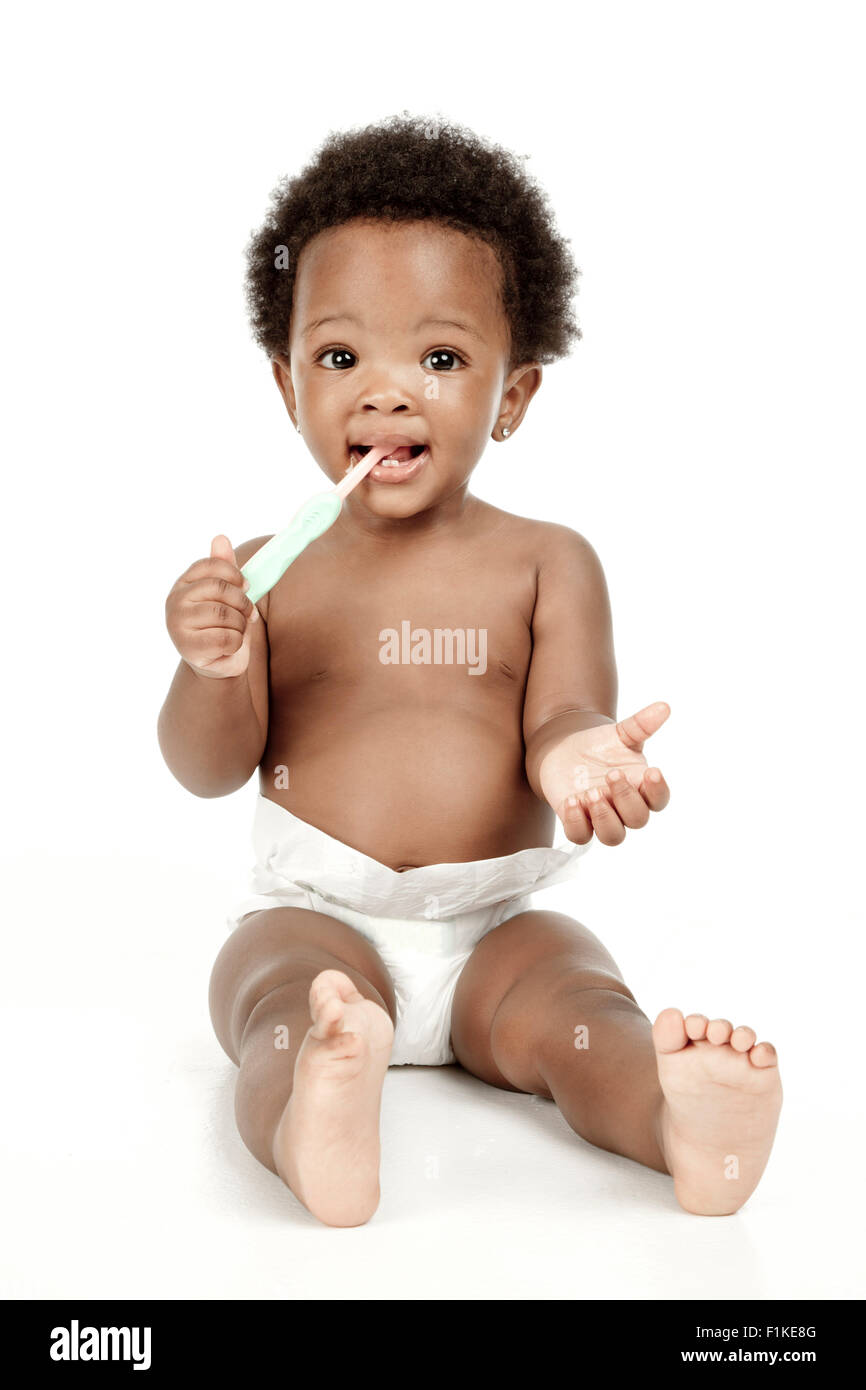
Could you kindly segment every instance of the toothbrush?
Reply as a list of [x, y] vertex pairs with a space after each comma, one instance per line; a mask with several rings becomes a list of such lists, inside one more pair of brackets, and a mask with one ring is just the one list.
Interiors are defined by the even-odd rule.
[[340, 513], [343, 500], [367, 475], [375, 465], [390, 452], [389, 446], [374, 446], [345, 476], [341, 482], [331, 489], [315, 495], [302, 505], [285, 529], [276, 534], [250, 558], [240, 571], [250, 583], [245, 595], [253, 603], [258, 602], [278, 581], [291, 564], [311, 542], [325, 532], [335, 521]]

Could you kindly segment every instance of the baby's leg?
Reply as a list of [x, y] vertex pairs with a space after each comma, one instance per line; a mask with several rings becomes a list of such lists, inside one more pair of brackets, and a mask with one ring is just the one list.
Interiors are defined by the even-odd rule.
[[638, 1006], [609, 953], [589, 929], [559, 913], [534, 911], [514, 916], [481, 940], [460, 975], [452, 1009], [452, 1045], [458, 1062], [491, 1084], [553, 1098], [571, 1127], [586, 1140], [673, 1176], [675, 1193], [684, 1209], [700, 1214], [729, 1214], [739, 1209], [756, 1186], [769, 1156], [782, 1099], [775, 1052], [769, 1043], [757, 1044], [753, 1031], [692, 1014], [684, 1021], [678, 1010], [664, 1010], [653, 1026]]
[[379, 1202], [379, 1116], [382, 1087], [390, 1056], [396, 1008], [393, 986], [376, 948], [352, 928], [328, 916], [304, 909], [283, 907], [249, 914], [227, 939], [212, 969], [209, 998], [212, 1022], [224, 1051], [240, 1067], [235, 1096], [235, 1116], [243, 1142], [265, 1167], [277, 1174], [314, 1215], [330, 1226], [361, 1225], [372, 1216]]

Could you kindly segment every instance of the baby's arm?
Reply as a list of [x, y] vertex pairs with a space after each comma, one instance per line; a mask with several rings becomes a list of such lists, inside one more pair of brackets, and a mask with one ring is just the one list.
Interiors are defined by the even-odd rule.
[[648, 824], [650, 811], [659, 811], [669, 803], [669, 789], [658, 768], [648, 769], [642, 746], [670, 715], [669, 705], [659, 701], [618, 722], [615, 717], [617, 682], [608, 591], [598, 557], [585, 539], [561, 525], [545, 524], [544, 555], [539, 561], [536, 603], [532, 620], [533, 648], [524, 707], [524, 731], [527, 777], [536, 795], [547, 801], [561, 819], [568, 839], [585, 844], [594, 834], [607, 845], [623, 843], [626, 827], [639, 828]]
[[532, 622], [533, 648], [525, 695], [523, 725], [528, 781], [536, 795], [545, 800], [538, 771], [545, 755], [568, 735], [596, 726], [615, 722], [618, 682], [613, 642], [611, 608], [605, 577], [596, 552], [584, 537], [564, 526], [547, 522], [538, 564], [537, 593]]
[[[223, 540], [221, 557], [197, 562], [174, 585], [166, 604], [166, 618], [172, 638], [183, 655], [158, 719], [158, 738], [163, 757], [175, 777], [186, 788], [200, 797], [223, 796], [245, 785], [261, 761], [267, 739], [268, 717], [268, 644], [266, 632], [267, 595], [260, 603], [260, 621], [250, 621], [251, 608], [240, 587], [243, 578], [237, 571], [267, 538], [258, 538], [240, 545], [235, 553], [236, 564], [228, 558], [231, 548]], [[244, 642], [248, 642], [248, 664], [236, 675], [209, 674], [193, 665], [206, 632], [213, 638], [215, 629], [223, 629], [226, 658], [238, 654]]]

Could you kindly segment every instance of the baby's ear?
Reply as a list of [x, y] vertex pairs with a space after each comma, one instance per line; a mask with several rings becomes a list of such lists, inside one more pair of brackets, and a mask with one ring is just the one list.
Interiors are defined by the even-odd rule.
[[281, 353], [274, 353], [271, 360], [272, 372], [279, 388], [283, 392], [284, 382], [287, 376], [290, 372], [290, 359], [285, 355]]

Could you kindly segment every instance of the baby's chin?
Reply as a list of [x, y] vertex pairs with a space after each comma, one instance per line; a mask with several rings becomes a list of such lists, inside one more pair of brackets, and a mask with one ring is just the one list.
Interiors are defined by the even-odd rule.
[[435, 491], [431, 494], [430, 489], [418, 490], [412, 495], [402, 489], [382, 487], [365, 491], [360, 500], [365, 509], [370, 513], [381, 518], [406, 519], [417, 516], [434, 508], [445, 499]]
[[368, 478], [359, 490], [360, 499], [367, 510], [381, 517], [407, 518], [434, 510], [448, 503], [455, 503], [464, 492], [468, 479], [438, 477], [428, 472], [423, 478], [418, 478], [416, 482], [392, 484], [374, 482]]

